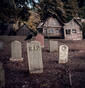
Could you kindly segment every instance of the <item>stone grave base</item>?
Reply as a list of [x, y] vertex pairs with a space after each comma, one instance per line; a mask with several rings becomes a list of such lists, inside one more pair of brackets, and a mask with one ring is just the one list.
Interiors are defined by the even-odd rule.
[[23, 60], [23, 58], [18, 59], [14, 58], [10, 58], [10, 61], [14, 62], [18, 62], [18, 61], [22, 62]]
[[43, 68], [39, 68], [39, 69], [30, 70], [30, 73], [33, 74], [39, 74], [43, 73]]
[[59, 60], [59, 64], [62, 64], [60, 63], [64, 64], [68, 62], [68, 61], [63, 60]]

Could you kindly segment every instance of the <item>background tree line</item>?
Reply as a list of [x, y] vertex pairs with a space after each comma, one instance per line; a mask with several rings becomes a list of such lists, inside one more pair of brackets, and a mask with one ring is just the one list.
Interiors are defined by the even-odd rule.
[[29, 27], [34, 26], [36, 26], [41, 20], [45, 20], [47, 16], [49, 16], [51, 14], [55, 14], [55, 15], [60, 17], [64, 22], [67, 22], [73, 18], [71, 17], [77, 16], [81, 16], [79, 17], [85, 18], [85, 0], [3, 0], [1, 1], [0, 2], [0, 20], [5, 21], [11, 20], [10, 19], [10, 17], [14, 17], [14, 18], [19, 20], [22, 21], [28, 22], [31, 26]]

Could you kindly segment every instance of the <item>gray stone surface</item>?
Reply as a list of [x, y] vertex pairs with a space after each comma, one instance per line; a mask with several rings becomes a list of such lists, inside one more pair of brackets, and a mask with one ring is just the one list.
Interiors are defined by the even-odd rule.
[[59, 63], [67, 63], [68, 61], [68, 49], [69, 49], [67, 45], [60, 45], [59, 48]]
[[42, 54], [41, 44], [37, 41], [33, 41], [29, 43], [27, 43], [27, 51], [28, 59], [29, 69], [30, 73], [42, 73], [43, 71], [43, 67]]
[[0, 88], [4, 88], [5, 86], [5, 74], [3, 66], [3, 65], [0, 61]]
[[3, 50], [4, 48], [4, 44], [1, 40], [0, 42], [0, 50]]
[[11, 56], [10, 60], [13, 61], [22, 61], [23, 60], [22, 55], [22, 51], [21, 42], [17, 41], [13, 41], [11, 44]]
[[58, 41], [56, 41], [50, 40], [50, 48], [49, 46], [50, 52], [52, 52], [58, 51]]

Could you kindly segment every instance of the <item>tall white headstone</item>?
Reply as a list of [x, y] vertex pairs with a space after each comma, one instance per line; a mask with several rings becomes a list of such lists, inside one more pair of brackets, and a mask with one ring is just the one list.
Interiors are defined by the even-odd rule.
[[30, 73], [42, 73], [43, 71], [43, 66], [42, 55], [41, 44], [37, 41], [33, 41], [29, 43], [27, 43], [27, 53], [28, 57], [29, 69]]
[[21, 42], [17, 41], [13, 41], [11, 44], [11, 56], [10, 60], [13, 61], [23, 61], [22, 55], [22, 51]]
[[53, 52], [58, 51], [58, 41], [56, 41], [50, 40], [50, 45], [49, 49], [50, 47], [50, 52]]
[[67, 63], [68, 61], [68, 46], [66, 45], [60, 45], [59, 48], [59, 63]]

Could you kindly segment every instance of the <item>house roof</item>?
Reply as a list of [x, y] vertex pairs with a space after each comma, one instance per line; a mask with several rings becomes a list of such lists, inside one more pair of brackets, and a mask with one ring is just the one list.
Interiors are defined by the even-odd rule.
[[66, 23], [64, 23], [65, 27], [67, 25], [72, 21], [76, 22], [80, 27], [81, 29], [82, 27], [82, 23], [79, 19], [73, 18], [70, 22]]
[[52, 17], [48, 17], [48, 18], [45, 22], [43, 26], [44, 27], [61, 27], [62, 25], [61, 21], [57, 18]]
[[[40, 23], [39, 24], [37, 28], [42, 28], [46, 26], [47, 25], [45, 25], [47, 21], [49, 21], [47, 24], [51, 27], [57, 27], [56, 22], [57, 20], [59, 22], [62, 27], [64, 24], [64, 23], [59, 16], [54, 15], [56, 14], [52, 14], [49, 16], [44, 20]], [[54, 21], [54, 25], [50, 19], [51, 17]]]
[[82, 29], [82, 24], [81, 19], [78, 19], [74, 18], [74, 20]]

